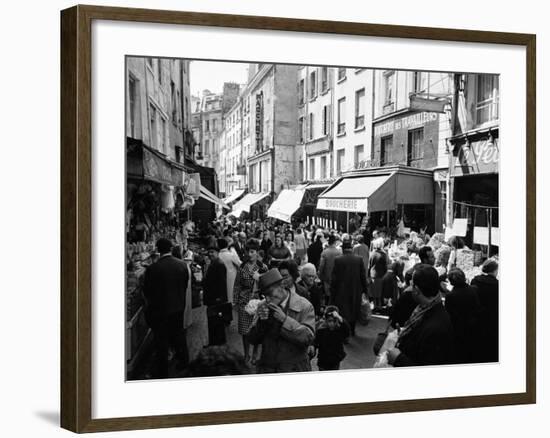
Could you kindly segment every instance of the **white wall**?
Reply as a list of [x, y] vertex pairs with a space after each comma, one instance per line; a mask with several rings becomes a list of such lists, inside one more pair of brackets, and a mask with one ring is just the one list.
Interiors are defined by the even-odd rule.
[[[0, 288], [3, 294], [3, 316], [0, 320], [3, 352], [1, 364], [2, 377], [3, 435], [10, 437], [42, 437], [73, 436], [57, 427], [59, 399], [59, 58], [59, 10], [74, 5], [73, 1], [36, 1], [7, 3], [2, 17], [3, 59], [9, 61], [10, 68], [2, 68], [3, 100], [9, 104], [2, 106], [3, 134], [2, 139], [3, 169], [0, 173], [3, 213], [0, 217], [2, 240]], [[549, 303], [544, 293], [549, 288], [542, 270], [549, 260], [543, 250], [549, 233], [542, 225], [539, 230], [538, 343], [538, 401], [536, 405], [294, 421], [103, 434], [102, 437], [203, 437], [222, 436], [228, 438], [247, 436], [278, 437], [395, 436], [457, 438], [487, 436], [510, 437], [544, 437], [548, 426], [550, 382], [545, 373], [549, 362], [549, 321], [543, 314]], [[548, 144], [547, 109], [550, 93], [543, 79], [550, 76], [548, 61], [550, 31], [547, 25], [548, 13], [541, 2], [526, 0], [520, 4], [491, 1], [463, 0], [458, 7], [445, 6], [438, 0], [419, 2], [396, 0], [390, 4], [361, 6], [354, 0], [317, 1], [314, 8], [309, 3], [286, 0], [275, 2], [205, 0], [167, 1], [110, 0], [102, 2], [89, 0], [93, 4], [234, 13], [445, 27], [463, 27], [496, 31], [538, 32], [538, 105], [539, 225], [550, 219], [542, 198], [544, 180], [543, 167], [548, 154], [541, 145]], [[37, 139], [21, 142], [21, 133], [29, 130], [29, 113]]]

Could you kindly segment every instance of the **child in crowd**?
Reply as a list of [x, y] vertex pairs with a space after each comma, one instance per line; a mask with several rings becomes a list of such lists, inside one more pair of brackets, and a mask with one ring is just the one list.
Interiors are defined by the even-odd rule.
[[341, 361], [346, 357], [344, 346], [350, 335], [350, 331], [348, 323], [340, 316], [338, 308], [332, 305], [326, 307], [323, 317], [319, 322], [317, 326], [315, 342], [315, 346], [318, 356], [318, 367], [320, 371], [327, 370], [339, 370]]

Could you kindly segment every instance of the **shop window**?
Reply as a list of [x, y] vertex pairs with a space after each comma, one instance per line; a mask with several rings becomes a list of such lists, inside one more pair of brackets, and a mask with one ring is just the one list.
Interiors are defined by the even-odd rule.
[[380, 166], [382, 166], [386, 165], [391, 162], [391, 150], [393, 146], [393, 136], [386, 136], [388, 137], [384, 137], [381, 139], [380, 156]]
[[425, 129], [421, 128], [413, 130], [409, 131], [408, 136], [407, 159], [407, 165], [410, 166], [416, 161], [423, 159], [422, 148], [424, 140], [424, 130]]
[[355, 128], [358, 129], [364, 127], [365, 115], [365, 90], [364, 88], [355, 92]]
[[499, 119], [499, 113], [498, 111], [499, 101], [498, 76], [485, 74], [477, 75], [476, 106], [476, 119], [477, 125], [481, 125]]
[[345, 132], [345, 98], [342, 98], [338, 100], [338, 126], [337, 133], [340, 134], [344, 134]]

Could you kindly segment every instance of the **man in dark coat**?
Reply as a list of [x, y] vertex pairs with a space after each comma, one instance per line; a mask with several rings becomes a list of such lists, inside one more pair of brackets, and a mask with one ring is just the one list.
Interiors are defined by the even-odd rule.
[[147, 268], [144, 278], [143, 293], [146, 300], [145, 314], [147, 322], [152, 329], [157, 361], [157, 368], [154, 372], [156, 377], [161, 378], [168, 377], [169, 369], [168, 353], [171, 346], [174, 350], [178, 368], [186, 367], [188, 360], [188, 352], [184, 331], [184, 321], [185, 295], [188, 284], [188, 270], [184, 262], [171, 255], [172, 244], [169, 239], [162, 238], [157, 241], [157, 249], [160, 254], [159, 260]]
[[478, 325], [480, 313], [480, 305], [476, 290], [467, 284], [464, 272], [460, 269], [455, 267], [450, 270], [448, 274], [448, 279], [453, 288], [445, 296], [445, 307], [451, 319], [453, 326], [455, 337], [456, 359], [456, 363], [475, 363], [480, 361], [478, 356], [479, 350], [478, 346], [480, 333], [478, 329]]
[[367, 293], [367, 283], [366, 274], [362, 258], [353, 254], [351, 242], [345, 241], [342, 247], [344, 254], [335, 258], [330, 290], [331, 292], [331, 303], [339, 308], [341, 316], [348, 322], [352, 336], [355, 334], [355, 326], [360, 310], [362, 293]]
[[421, 264], [415, 268], [412, 282], [413, 288], [412, 292], [417, 306], [409, 319], [400, 333], [396, 346], [388, 351], [388, 363], [396, 367], [405, 366], [432, 365], [439, 365], [452, 363], [455, 357], [454, 348], [454, 335], [451, 320], [443, 305], [439, 291], [439, 274], [432, 266]]
[[499, 282], [497, 278], [498, 272], [498, 262], [493, 259], [488, 259], [483, 263], [482, 268], [483, 274], [475, 277], [471, 280], [471, 285], [477, 289], [477, 293], [481, 307], [480, 322], [480, 331], [482, 348], [479, 358], [481, 362], [497, 362], [499, 359]]
[[222, 345], [226, 343], [225, 323], [223, 307], [228, 305], [227, 290], [227, 282], [226, 277], [227, 273], [225, 264], [219, 258], [219, 250], [217, 245], [208, 247], [208, 255], [210, 262], [202, 283], [203, 289], [203, 301], [207, 308], [208, 333], [209, 337], [209, 345]]
[[321, 235], [317, 235], [313, 243], [308, 247], [307, 252], [308, 262], [312, 263], [318, 271], [319, 267], [320, 261], [323, 250], [322, 237]]

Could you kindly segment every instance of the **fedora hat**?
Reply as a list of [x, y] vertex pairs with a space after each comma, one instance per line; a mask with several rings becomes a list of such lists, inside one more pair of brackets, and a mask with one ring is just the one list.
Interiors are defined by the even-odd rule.
[[271, 286], [278, 284], [282, 282], [283, 278], [277, 268], [273, 268], [268, 271], [260, 276], [258, 284], [259, 290], [263, 292]]

